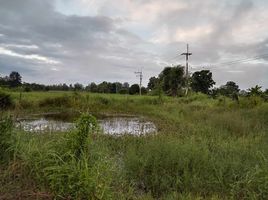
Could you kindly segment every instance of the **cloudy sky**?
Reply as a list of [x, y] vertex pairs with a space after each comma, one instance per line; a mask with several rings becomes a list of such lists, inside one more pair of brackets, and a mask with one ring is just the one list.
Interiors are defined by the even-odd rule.
[[136, 83], [138, 79], [133, 72], [143, 68], [145, 86], [150, 76], [158, 75], [165, 66], [173, 64], [184, 64], [184, 57], [179, 55], [185, 51], [186, 43], [190, 43], [190, 50], [193, 54], [190, 59], [191, 72], [202, 69], [210, 69], [218, 86], [230, 80], [237, 82], [242, 89], [258, 84], [268, 89], [268, 2], [264, 0], [164, 0], [30, 0], [0, 0], [0, 76], [7, 75], [12, 71], [18, 71], [23, 77], [23, 81], [49, 84], [56, 83], [72, 83], [79, 82], [86, 85], [91, 82], [114, 81]]

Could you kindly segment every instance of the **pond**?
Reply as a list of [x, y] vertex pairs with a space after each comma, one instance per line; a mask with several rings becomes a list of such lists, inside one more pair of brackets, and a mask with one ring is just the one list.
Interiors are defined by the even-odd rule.
[[[140, 135], [157, 132], [157, 128], [153, 122], [147, 121], [142, 118], [136, 117], [106, 117], [98, 120], [100, 127], [105, 134], [118, 135], [127, 134]], [[65, 132], [74, 128], [74, 123], [43, 117], [38, 118], [30, 119], [21, 119], [16, 123], [16, 127], [22, 130], [29, 132], [43, 133], [46, 132], [50, 133], [55, 132]]]

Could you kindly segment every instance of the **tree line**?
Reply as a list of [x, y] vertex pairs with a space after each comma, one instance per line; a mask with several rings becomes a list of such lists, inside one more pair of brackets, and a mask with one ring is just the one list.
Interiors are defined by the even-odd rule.
[[214, 98], [221, 95], [229, 97], [234, 100], [238, 100], [238, 96], [259, 96], [263, 97], [267, 99], [268, 93], [268, 88], [264, 92], [261, 86], [256, 85], [255, 87], [250, 88], [247, 90], [240, 90], [239, 86], [233, 81], [229, 81], [225, 84], [217, 88], [213, 86], [217, 83], [213, 79], [212, 72], [209, 70], [203, 70], [194, 72], [188, 79], [185, 76], [184, 67], [180, 65], [172, 67], [169, 66], [164, 68], [164, 70], [156, 77], [150, 77], [148, 85], [148, 90], [153, 93], [159, 93], [159, 91], [163, 91], [166, 95], [173, 96], [185, 96], [185, 90], [188, 84], [190, 90], [194, 92], [200, 92], [211, 96]]
[[[185, 96], [185, 88], [189, 86], [190, 91], [203, 93], [211, 96], [214, 98], [220, 95], [227, 96], [237, 101], [238, 96], [259, 96], [267, 98], [268, 94], [268, 88], [264, 92], [261, 86], [257, 85], [247, 90], [240, 90], [239, 86], [234, 81], [229, 81], [224, 85], [217, 88], [213, 86], [217, 83], [213, 79], [212, 72], [209, 70], [203, 70], [194, 72], [187, 80], [185, 76], [184, 67], [180, 65], [171, 67], [167, 65], [157, 77], [150, 77], [147, 87], [141, 87], [142, 94], [147, 94], [148, 92], [153, 95], [158, 95], [163, 93], [169, 96]], [[67, 85], [66, 83], [60, 84], [48, 85], [22, 82], [22, 77], [18, 72], [12, 71], [9, 76], [0, 77], [0, 87], [19, 88], [26, 92], [35, 91], [86, 91], [94, 93], [131, 94], [139, 94], [139, 85], [135, 84], [131, 85], [127, 82], [123, 83], [117, 82], [108, 82], [104, 81], [101, 83], [97, 84], [93, 82], [85, 86], [79, 83], [71, 84]]]
[[[97, 84], [93, 82], [84, 87], [84, 85], [80, 83], [70, 84], [69, 85], [65, 83], [61, 84], [45, 85], [44, 84], [32, 83], [22, 82], [22, 76], [17, 72], [12, 71], [9, 76], [0, 77], [0, 87], [15, 88], [15, 89], [20, 88], [25, 92], [36, 91], [86, 91], [94, 93], [110, 93], [117, 94], [115, 93], [122, 94], [138, 94], [139, 92], [139, 85], [137, 84], [133, 84], [131, 85], [127, 82], [123, 83], [117, 82], [108, 82], [104, 81], [101, 83]], [[141, 88], [142, 94], [146, 94], [148, 90], [144, 87], [143, 87]]]

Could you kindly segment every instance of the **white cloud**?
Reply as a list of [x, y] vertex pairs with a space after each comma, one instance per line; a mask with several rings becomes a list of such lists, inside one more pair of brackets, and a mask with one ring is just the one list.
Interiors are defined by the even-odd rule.
[[53, 60], [46, 57], [34, 54], [29, 55], [25, 55], [17, 53], [8, 49], [1, 47], [0, 48], [0, 54], [10, 56], [16, 57], [24, 59], [34, 60], [38, 62], [49, 64], [58, 64], [61, 62]]

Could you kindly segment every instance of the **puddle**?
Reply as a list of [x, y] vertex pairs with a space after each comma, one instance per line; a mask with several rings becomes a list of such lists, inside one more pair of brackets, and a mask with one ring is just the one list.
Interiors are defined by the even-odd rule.
[[22, 120], [17, 123], [16, 122], [16, 127], [27, 132], [35, 132], [39, 133], [46, 132], [52, 133], [50, 132], [66, 132], [73, 128], [74, 126], [74, 124], [72, 123], [60, 121], [53, 120], [49, 120], [44, 118], [39, 118], [41, 119], [32, 119]]
[[156, 132], [156, 127], [153, 122], [145, 121], [139, 118], [114, 117], [112, 118], [107, 118], [99, 121], [101, 129], [102, 128], [104, 132], [104, 133], [114, 135], [128, 134], [141, 135]]
[[[115, 135], [130, 134], [136, 135], [140, 135], [157, 132], [156, 126], [152, 122], [143, 120], [142, 118], [134, 117], [109, 117], [99, 120], [98, 121], [101, 128], [105, 134]], [[22, 130], [29, 132], [43, 133], [47, 132], [51, 133], [52, 132], [64, 132], [68, 131], [74, 127], [74, 123], [66, 122], [49, 118], [42, 117], [42, 118], [33, 119], [21, 120], [16, 124], [16, 127]]]

